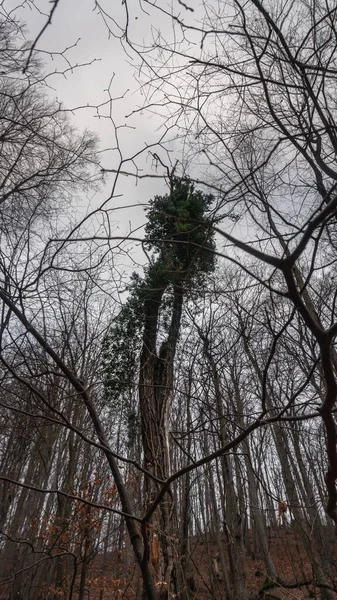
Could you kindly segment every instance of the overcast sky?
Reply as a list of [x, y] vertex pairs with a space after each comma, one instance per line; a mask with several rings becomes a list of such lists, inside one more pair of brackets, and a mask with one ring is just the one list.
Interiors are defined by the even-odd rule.
[[[50, 94], [57, 98], [68, 108], [95, 106], [100, 104], [108, 99], [107, 89], [113, 77], [110, 89], [112, 97], [123, 99], [113, 101], [112, 114], [116, 125], [129, 125], [119, 131], [124, 156], [129, 156], [158, 139], [160, 121], [146, 113], [126, 117], [133, 111], [141, 107], [144, 100], [139, 89], [139, 81], [135, 76], [137, 72], [137, 62], [134, 57], [127, 56], [119, 40], [109, 35], [107, 28], [102, 19], [94, 8], [94, 0], [60, 0], [53, 17], [52, 23], [46, 30], [36, 46], [40, 50], [53, 53], [53, 61], [48, 54], [44, 55], [47, 72], [62, 71], [68, 66], [65, 60], [56, 54], [70, 48], [65, 55], [72, 65], [91, 63], [87, 66], [75, 68], [73, 72], [68, 71], [66, 75], [56, 74], [48, 80], [51, 87]], [[163, 182], [157, 179], [135, 182], [133, 178], [120, 177], [117, 192], [123, 196], [113, 203], [119, 206], [146, 202], [156, 193], [160, 193], [166, 190]], [[51, 3], [47, 0], [36, 0], [34, 4], [28, 1], [19, 6], [14, 0], [5, 0], [5, 8], [9, 11], [14, 9], [14, 14], [27, 24], [27, 40], [33, 40], [46, 22], [46, 14], [50, 11]], [[76, 111], [72, 119], [81, 130], [86, 127], [97, 132], [102, 150], [115, 145], [113, 128], [109, 120], [97, 118], [97, 110], [84, 108]], [[142, 13], [136, 0], [132, 0], [133, 15], [131, 25], [133, 36], [141, 42], [144, 37], [150, 36], [151, 27], [168, 27], [169, 21], [163, 23]], [[134, 208], [130, 211], [120, 211], [116, 217], [119, 222], [120, 232], [137, 227], [144, 222], [143, 208]], [[117, 23], [124, 24], [125, 14], [123, 4], [119, 2], [107, 2], [106, 6]], [[108, 168], [116, 168], [118, 161], [117, 155], [111, 151], [103, 155], [104, 166]], [[111, 183], [104, 191], [91, 201], [94, 207], [109, 194]], [[151, 173], [151, 160], [148, 156], [144, 167]], [[110, 21], [116, 33], [120, 33], [117, 27]]]
[[[37, 49], [43, 53], [46, 73], [58, 71], [47, 80], [51, 87], [49, 93], [63, 103], [65, 107], [75, 109], [72, 119], [79, 129], [89, 128], [97, 133], [100, 139], [100, 149], [105, 150], [115, 146], [114, 129], [110, 120], [97, 117], [97, 111], [93, 108], [108, 100], [107, 89], [110, 85], [111, 96], [116, 99], [112, 102], [112, 114], [115, 124], [119, 126], [128, 125], [118, 130], [124, 159], [158, 141], [163, 132], [161, 119], [146, 111], [133, 113], [144, 105], [144, 99], [140, 87], [142, 79], [139, 75], [140, 58], [131, 53], [127, 54], [123, 48], [120, 39], [109, 34], [108, 28], [95, 8], [95, 0], [59, 0], [52, 21], [38, 42]], [[139, 229], [146, 221], [143, 205], [156, 194], [166, 193], [167, 189], [163, 180], [153, 178], [137, 181], [131, 177], [119, 177], [116, 192], [117, 197], [110, 205], [115, 207], [114, 218], [116, 236], [137, 230], [137, 237], [143, 233]], [[141, 10], [138, 0], [129, 0], [130, 16], [130, 33], [133, 41], [143, 46], [151, 43], [152, 37], [160, 32], [164, 38], [174, 40], [172, 20], [156, 9], [149, 15]], [[18, 5], [19, 0], [4, 0], [2, 5], [27, 24], [26, 40], [34, 40], [46, 22], [52, 3], [48, 0], [24, 0]], [[121, 1], [104, 0], [100, 3], [115, 21], [106, 18], [116, 36], [120, 35], [125, 21], [125, 8]], [[177, 0], [172, 0], [175, 7], [190, 23], [201, 17], [201, 5], [194, 4], [195, 12], [186, 11]], [[111, 176], [104, 191], [91, 198], [90, 206], [95, 208], [109, 196], [114, 177]], [[105, 168], [117, 168], [119, 160], [116, 152], [108, 151], [101, 155]], [[148, 173], [156, 174], [152, 155], [146, 152], [138, 163]], [[170, 145], [172, 162], [181, 157], [179, 144], [174, 142]], [[62, 71], [68, 68], [68, 62], [59, 54], [67, 50], [64, 54], [74, 69], [62, 76]], [[139, 262], [144, 263], [146, 258], [141, 250], [136, 255]], [[199, 163], [195, 177], [203, 177]], [[158, 152], [164, 159], [164, 152], [154, 147], [152, 152]], [[163, 0], [161, 6], [171, 6]], [[200, 49], [200, 39], [194, 47]], [[130, 163], [125, 169], [133, 170]], [[122, 208], [137, 204], [131, 209]], [[107, 108], [101, 111], [107, 115]]]

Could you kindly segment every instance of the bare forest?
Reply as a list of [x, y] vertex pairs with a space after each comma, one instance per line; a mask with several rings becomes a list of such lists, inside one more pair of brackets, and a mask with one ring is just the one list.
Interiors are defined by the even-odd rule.
[[[0, 1], [0, 9], [0, 600], [333, 600], [337, 598], [337, 8], [332, 0], [157, 0], [87, 0], [93, 37], [97, 25], [112, 48], [104, 100], [92, 105], [84, 98], [75, 108], [62, 102], [56, 82], [95, 69], [99, 57], [72, 59], [80, 43], [50, 48], [58, 17], [81, 5], [80, 0]], [[117, 88], [117, 63], [132, 71], [134, 90], [121, 94]], [[25, 10], [40, 24], [32, 34], [24, 20]], [[152, 138], [142, 137], [146, 122]], [[120, 120], [117, 106], [129, 113]], [[101, 139], [102, 126], [110, 135]]]

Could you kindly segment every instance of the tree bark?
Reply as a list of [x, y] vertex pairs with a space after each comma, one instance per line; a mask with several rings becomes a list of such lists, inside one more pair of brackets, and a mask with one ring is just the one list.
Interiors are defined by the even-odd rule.
[[[160, 287], [159, 283], [159, 288], [149, 294], [144, 307], [145, 317], [139, 386], [140, 405], [145, 469], [157, 479], [164, 481], [170, 474], [169, 423], [170, 404], [173, 385], [173, 369], [175, 353], [178, 340], [183, 300], [183, 296], [179, 288], [174, 287], [172, 314], [167, 339], [161, 343], [159, 354], [157, 354], [157, 334], [159, 314], [159, 310], [165, 287]], [[178, 573], [178, 567], [174, 568], [178, 532], [173, 497], [170, 490], [164, 497], [147, 528], [147, 540], [148, 548], [147, 559], [157, 581], [159, 598], [166, 598], [169, 590], [176, 592]], [[150, 506], [159, 491], [158, 483], [153, 478], [146, 476], [145, 483], [146, 508]]]

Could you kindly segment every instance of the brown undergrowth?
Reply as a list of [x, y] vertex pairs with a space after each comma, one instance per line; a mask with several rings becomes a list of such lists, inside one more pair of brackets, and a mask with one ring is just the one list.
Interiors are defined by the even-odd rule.
[[[273, 581], [268, 578], [263, 558], [254, 545], [254, 536], [250, 535], [246, 557], [246, 572], [249, 600], [298, 600], [321, 599], [320, 591], [313, 575], [312, 566], [299, 536], [290, 528], [283, 527], [269, 532], [269, 550], [279, 577], [277, 581]], [[104, 560], [102, 554], [97, 554], [89, 567], [86, 581], [85, 600], [140, 600], [141, 581], [131, 553], [125, 548], [117, 552], [111, 552]], [[194, 536], [190, 538], [186, 578], [189, 583], [191, 600], [222, 600], [226, 598], [224, 582], [221, 573], [214, 568], [214, 561], [219, 551], [211, 536]], [[63, 589], [33, 589], [34, 585], [23, 591], [20, 600], [69, 600], [69, 587], [72, 576], [69, 572], [69, 578]], [[12, 598], [10, 590], [12, 582], [8, 581], [0, 588], [0, 600], [8, 600]], [[337, 589], [337, 568], [335, 572], [325, 574], [331, 588]], [[230, 559], [226, 540], [223, 536], [222, 541], [229, 573], [230, 575]], [[74, 600], [78, 598], [79, 574], [74, 584], [72, 598]], [[78, 564], [78, 575], [82, 565]], [[333, 595], [337, 598], [337, 593], [333, 591]], [[181, 560], [181, 556], [177, 556], [177, 560]]]

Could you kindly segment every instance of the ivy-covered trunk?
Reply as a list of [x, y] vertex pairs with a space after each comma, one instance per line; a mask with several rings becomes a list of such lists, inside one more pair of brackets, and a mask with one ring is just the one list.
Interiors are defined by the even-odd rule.
[[[179, 288], [175, 286], [170, 326], [167, 337], [161, 344], [157, 353], [157, 338], [159, 311], [164, 289], [150, 291], [144, 306], [145, 317], [139, 386], [141, 421], [144, 456], [144, 466], [150, 475], [145, 478], [145, 496], [146, 508], [150, 507], [160, 488], [155, 479], [165, 480], [170, 474], [169, 418], [171, 397], [173, 385], [173, 369], [175, 352], [178, 340], [183, 300], [183, 296]], [[177, 562], [176, 547], [178, 540], [176, 524], [176, 515], [173, 497], [169, 491], [163, 499], [148, 525], [147, 531], [149, 550], [148, 556], [158, 590], [158, 598], [167, 598], [171, 592], [176, 594], [178, 574], [175, 568]]]

